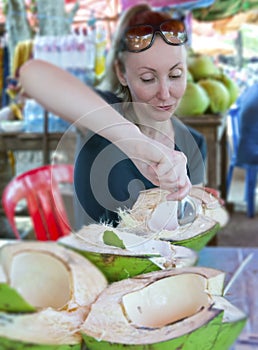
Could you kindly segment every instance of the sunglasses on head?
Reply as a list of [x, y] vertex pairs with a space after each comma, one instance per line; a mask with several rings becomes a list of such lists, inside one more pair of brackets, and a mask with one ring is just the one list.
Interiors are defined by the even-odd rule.
[[179, 20], [171, 19], [156, 26], [152, 25], [143, 24], [132, 26], [126, 29], [121, 40], [119, 51], [140, 52], [145, 50], [151, 47], [154, 41], [156, 33], [159, 33], [163, 39], [167, 44], [176, 46], [183, 45], [187, 40], [187, 34], [185, 26], [183, 22]]

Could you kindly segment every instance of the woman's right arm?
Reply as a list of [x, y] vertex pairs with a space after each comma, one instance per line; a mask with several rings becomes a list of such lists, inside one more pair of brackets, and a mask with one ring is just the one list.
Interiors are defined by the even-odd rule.
[[[20, 82], [25, 95], [36, 100], [39, 103], [47, 110], [57, 115], [71, 123], [75, 123], [77, 127], [83, 127], [91, 130], [99, 134], [115, 144], [126, 154], [130, 157], [142, 174], [154, 184], [170, 191], [170, 199], [181, 199], [187, 195], [191, 187], [186, 168], [186, 157], [180, 152], [174, 151], [147, 137], [141, 133], [138, 127], [124, 118], [109, 105], [92, 89], [83, 83], [71, 74], [64, 70], [47, 62], [35, 59], [29, 61], [22, 66], [20, 70]], [[105, 113], [102, 112], [105, 107]]]

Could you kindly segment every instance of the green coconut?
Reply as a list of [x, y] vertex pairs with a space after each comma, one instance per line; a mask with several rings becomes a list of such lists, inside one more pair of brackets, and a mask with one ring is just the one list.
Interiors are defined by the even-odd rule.
[[192, 74], [191, 73], [187, 68], [187, 82], [193, 82], [194, 80]]
[[[71, 349], [76, 350], [81, 348], [82, 339], [78, 330], [88, 313], [92, 303], [107, 285], [106, 278], [95, 266], [78, 254], [53, 242], [34, 242], [24, 241], [4, 245], [0, 251], [1, 270], [0, 299], [4, 298], [9, 307], [1, 305], [0, 320], [0, 334], [1, 350], [18, 349], [66, 350]], [[14, 300], [11, 298], [15, 295]]]
[[206, 55], [199, 54], [195, 54], [188, 57], [188, 69], [192, 75], [195, 81], [199, 81], [201, 79], [208, 78], [216, 76], [219, 72], [219, 68], [214, 64], [213, 60], [210, 56]]
[[209, 108], [211, 112], [215, 114], [220, 113], [226, 112], [230, 105], [230, 94], [228, 90], [224, 84], [220, 81], [215, 79], [211, 79], [210, 78], [206, 79], [203, 79], [198, 81], [198, 83], [201, 87], [205, 89], [210, 99], [210, 104]]
[[131, 210], [123, 211], [119, 213], [121, 219], [118, 228], [130, 230], [133, 232], [137, 232], [144, 236], [155, 235], [157, 239], [169, 241], [174, 245], [181, 245], [199, 251], [214, 237], [221, 227], [225, 226], [228, 220], [228, 215], [225, 209], [222, 207], [217, 199], [200, 187], [193, 187], [191, 191], [191, 196], [189, 196], [196, 206], [196, 216], [188, 223], [184, 225], [179, 225], [177, 217], [177, 211], [178, 201], [167, 201], [168, 191], [155, 188], [141, 192], [136, 202]]
[[197, 256], [195, 252], [187, 248], [174, 246], [167, 242], [154, 239], [150, 236], [138, 235], [129, 231], [123, 231], [107, 225], [95, 224], [91, 224], [80, 229], [77, 233], [69, 235], [58, 240], [58, 243], [63, 245], [67, 248], [72, 249], [79, 253], [85, 257], [99, 268], [110, 282], [121, 280], [141, 274], [166, 268], [169, 268], [193, 265], [197, 260]]
[[0, 311], [13, 312], [20, 312], [20, 313], [24, 312], [28, 313], [29, 312], [35, 312], [36, 308], [29, 304], [15, 289], [10, 287], [6, 282], [7, 281], [0, 281]]
[[[124, 349], [137, 350], [151, 349], [156, 350], [174, 350], [181, 349], [190, 350], [194, 349], [203, 350], [226, 350], [238, 336], [246, 322], [246, 315], [226, 301], [222, 296], [225, 274], [219, 270], [201, 267], [190, 267], [186, 268], [173, 269], [154, 272], [114, 283], [104, 290], [93, 305], [89, 314], [81, 328], [81, 332], [87, 348], [91, 350], [105, 350], [109, 349], [120, 350]], [[223, 340], [225, 334], [230, 335], [225, 344]]]
[[230, 108], [231, 105], [235, 103], [239, 95], [239, 91], [240, 92], [238, 84], [227, 74], [225, 72], [221, 72], [221, 73], [216, 79], [222, 82], [226, 87], [229, 93], [229, 97], [230, 96], [228, 108]]
[[181, 116], [193, 116], [200, 115], [204, 114], [208, 107], [209, 107], [210, 101], [209, 97], [206, 91], [206, 90], [196, 83], [189, 81], [187, 84], [186, 90], [183, 96], [177, 109], [176, 110], [176, 115], [180, 117]]

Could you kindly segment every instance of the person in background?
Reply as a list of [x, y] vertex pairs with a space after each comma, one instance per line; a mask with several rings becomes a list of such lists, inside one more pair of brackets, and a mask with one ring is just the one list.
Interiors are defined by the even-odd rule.
[[182, 200], [189, 192], [193, 185], [199, 185], [205, 183], [205, 169], [204, 162], [206, 151], [205, 138], [196, 131], [185, 126], [173, 115], [185, 91], [187, 74], [186, 55], [187, 34], [183, 21], [173, 18], [167, 13], [153, 11], [146, 3], [131, 8], [124, 12], [120, 18], [107, 58], [106, 74], [100, 86], [93, 88], [86, 86], [68, 73], [44, 61], [32, 60], [24, 65], [20, 71], [20, 80], [25, 93], [36, 100], [48, 110], [76, 125], [79, 137], [75, 163], [74, 184], [76, 196], [76, 229], [93, 222], [104, 222], [117, 226], [119, 219], [118, 210], [132, 207], [138, 197], [140, 191], [158, 186], [169, 191], [168, 200]]

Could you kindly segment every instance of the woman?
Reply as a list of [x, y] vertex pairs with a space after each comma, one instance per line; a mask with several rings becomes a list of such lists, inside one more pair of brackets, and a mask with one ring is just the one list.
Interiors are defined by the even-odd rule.
[[[119, 208], [131, 207], [136, 200], [140, 190], [159, 186], [170, 191], [169, 200], [183, 199], [189, 192], [192, 184], [201, 184], [204, 180], [203, 160], [198, 147], [204, 147], [203, 138], [197, 133], [185, 127], [175, 118], [171, 119], [185, 91], [187, 70], [185, 45], [187, 36], [183, 22], [174, 20], [167, 14], [152, 11], [148, 5], [140, 5], [130, 9], [121, 16], [107, 60], [106, 76], [100, 89], [96, 92], [85, 86], [67, 73], [40, 61], [33, 61], [25, 65], [20, 72], [21, 83], [26, 93], [37, 100], [49, 110], [72, 122], [80, 129], [80, 144], [75, 163], [75, 191], [85, 216], [79, 212], [77, 226], [94, 221], [104, 221], [116, 225], [118, 220], [117, 212]], [[93, 133], [86, 132], [83, 127], [90, 129]], [[40, 86], [37, 76], [41, 73]], [[108, 105], [113, 103], [113, 109]]]

